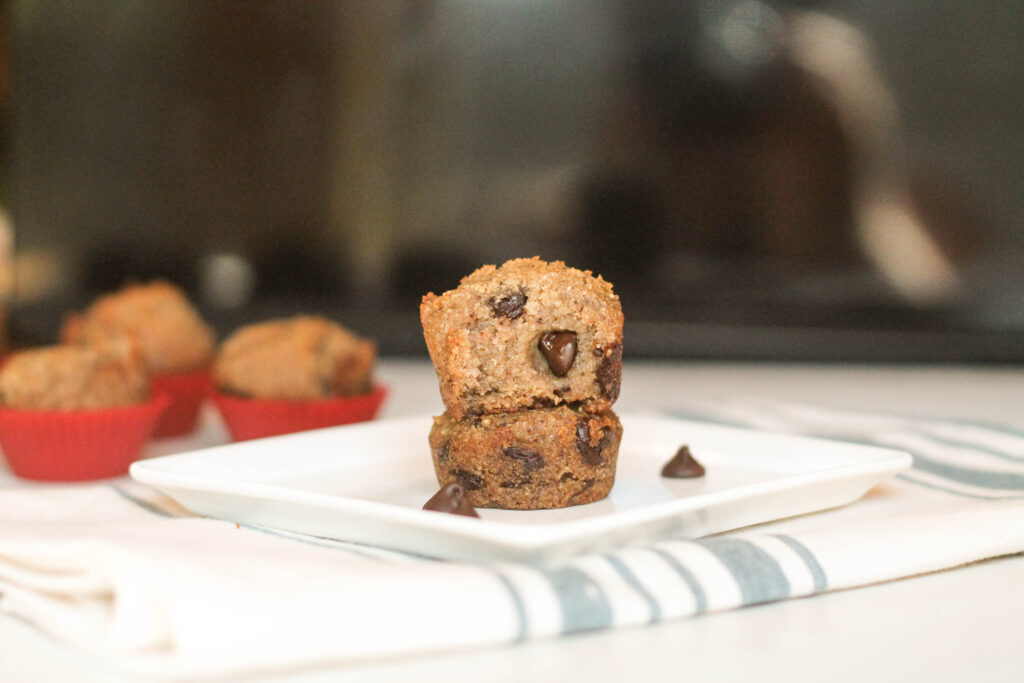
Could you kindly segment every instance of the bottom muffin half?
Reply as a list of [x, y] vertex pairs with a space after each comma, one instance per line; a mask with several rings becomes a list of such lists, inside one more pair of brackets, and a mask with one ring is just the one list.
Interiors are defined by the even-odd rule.
[[591, 414], [565, 406], [470, 417], [456, 421], [448, 413], [435, 417], [429, 438], [436, 474], [441, 486], [457, 482], [463, 487], [466, 496], [474, 506], [524, 510], [565, 507], [597, 501], [607, 496], [614, 483], [617, 456], [623, 428], [614, 412]]

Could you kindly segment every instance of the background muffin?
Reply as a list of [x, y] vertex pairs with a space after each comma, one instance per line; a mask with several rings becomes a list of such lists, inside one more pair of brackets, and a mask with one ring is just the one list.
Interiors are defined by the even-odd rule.
[[169, 282], [158, 280], [143, 284], [131, 284], [117, 292], [97, 298], [83, 313], [69, 315], [60, 334], [65, 342], [93, 345], [112, 338], [127, 337], [135, 343], [152, 380], [154, 392], [168, 395], [170, 403], [155, 431], [157, 437], [181, 436], [193, 431], [197, 424], [201, 406], [210, 391], [209, 367], [215, 351], [215, 335], [182, 291]]
[[146, 284], [132, 284], [117, 292], [97, 298], [83, 313], [70, 315], [65, 323], [61, 334], [63, 341], [70, 343], [93, 343], [117, 336], [127, 336], [137, 344], [143, 360], [152, 375], [195, 370], [208, 366], [212, 360], [215, 348], [215, 335], [180, 289], [165, 281], [154, 281]]
[[0, 447], [13, 472], [24, 478], [54, 481], [71, 481], [124, 476], [154, 430], [169, 401], [165, 395], [151, 396], [149, 380], [142, 358], [129, 339], [114, 338], [93, 346], [66, 345], [26, 350], [13, 355], [0, 373]]
[[303, 400], [363, 394], [370, 392], [377, 348], [372, 341], [360, 338], [340, 325], [324, 318], [313, 316], [298, 316], [293, 318], [272, 320], [246, 326], [233, 333], [221, 346], [214, 365], [214, 382], [222, 392], [240, 396], [272, 399]]
[[10, 408], [40, 410], [65, 410], [98, 409], [144, 403], [149, 397], [149, 379], [140, 356], [132, 344], [126, 339], [108, 341], [96, 346], [77, 346], [65, 345], [26, 350], [12, 355], [0, 373], [0, 403]]
[[233, 438], [243, 440], [369, 420], [375, 416], [386, 395], [385, 387], [373, 384], [376, 344], [371, 340], [361, 338], [334, 322], [318, 316], [297, 316], [292, 318], [270, 320], [240, 328], [222, 343], [214, 363], [214, 400]]

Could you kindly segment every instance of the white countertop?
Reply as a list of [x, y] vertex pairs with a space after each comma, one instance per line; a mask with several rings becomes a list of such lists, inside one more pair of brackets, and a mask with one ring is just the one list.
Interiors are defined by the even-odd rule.
[[[575, 636], [496, 649], [291, 672], [237, 680], [305, 682], [334, 681], [528, 681], [581, 680], [593, 682], [630, 680], [773, 681], [907, 681], [1020, 681], [1019, 635], [1024, 629], [1024, 554], [905, 580], [638, 628]], [[626, 366], [618, 412], [671, 408], [688, 397], [758, 396], [834, 407], [1002, 422], [1024, 428], [1024, 368], [996, 368], [633, 363]], [[92, 657], [55, 642], [31, 626], [0, 615], [0, 681], [133, 681]], [[425, 361], [382, 361], [380, 376], [393, 389], [381, 417], [441, 412], [433, 370]], [[162, 442], [151, 449], [153, 455], [187, 450], [220, 438], [221, 426], [209, 412], [199, 437]], [[25, 485], [0, 468], [0, 488]]]

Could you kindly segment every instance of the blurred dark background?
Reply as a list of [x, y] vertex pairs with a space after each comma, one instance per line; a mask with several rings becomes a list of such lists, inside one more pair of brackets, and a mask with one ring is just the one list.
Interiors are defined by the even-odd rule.
[[416, 309], [423, 292], [448, 290], [476, 266], [534, 254], [593, 270], [613, 282], [627, 312], [627, 354], [636, 357], [799, 360], [1021, 362], [1024, 355], [1024, 11], [1014, 2], [840, 0], [816, 2], [601, 0], [412, 0], [332, 2], [232, 2], [213, 0], [9, 0], [2, 5], [0, 278], [11, 345], [52, 342], [63, 314], [130, 280], [166, 277], [184, 288], [222, 335], [246, 321], [299, 312], [323, 313], [378, 341], [383, 355], [425, 355]]

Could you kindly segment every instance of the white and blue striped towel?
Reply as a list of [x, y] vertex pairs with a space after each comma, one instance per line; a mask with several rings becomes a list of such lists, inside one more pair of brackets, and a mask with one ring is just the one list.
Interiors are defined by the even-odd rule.
[[700, 540], [675, 540], [583, 557], [552, 567], [444, 562], [193, 516], [162, 495], [132, 483], [21, 489], [0, 492], [0, 609], [16, 614], [68, 643], [100, 653], [132, 671], [183, 677], [500, 644], [588, 630], [643, 624], [891, 580], [1024, 551], [1024, 433], [993, 425], [836, 412], [803, 406], [732, 401], [695, 408], [687, 417], [901, 448], [914, 454], [914, 468], [879, 486], [854, 505]]

